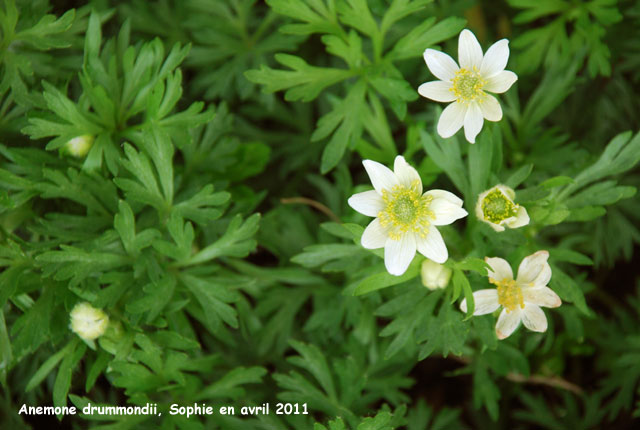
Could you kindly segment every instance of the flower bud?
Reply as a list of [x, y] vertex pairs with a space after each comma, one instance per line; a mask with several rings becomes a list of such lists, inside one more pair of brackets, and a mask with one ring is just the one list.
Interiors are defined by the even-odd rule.
[[514, 203], [515, 195], [514, 190], [502, 184], [498, 184], [492, 188], [480, 194], [476, 206], [476, 215], [478, 219], [490, 225], [494, 230], [499, 232], [504, 231], [505, 227], [516, 228], [529, 224], [529, 217], [524, 207]]
[[109, 319], [105, 312], [99, 309], [94, 308], [88, 302], [83, 302], [76, 305], [72, 310], [70, 314], [70, 329], [85, 341], [92, 341], [104, 334], [109, 323]]
[[64, 147], [66, 153], [74, 157], [79, 158], [85, 157], [89, 151], [92, 145], [94, 140], [94, 136], [90, 135], [84, 135], [73, 138], [66, 143]]
[[445, 288], [448, 284], [452, 274], [452, 270], [449, 268], [428, 259], [427, 259], [422, 263], [421, 270], [421, 276], [423, 285], [429, 289], [434, 290], [440, 288]]

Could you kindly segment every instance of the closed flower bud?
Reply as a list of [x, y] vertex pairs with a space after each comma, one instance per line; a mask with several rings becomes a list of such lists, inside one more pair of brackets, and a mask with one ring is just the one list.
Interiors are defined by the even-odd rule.
[[109, 319], [105, 312], [99, 309], [94, 308], [88, 302], [83, 302], [76, 305], [72, 310], [70, 314], [70, 329], [85, 341], [92, 341], [104, 334], [109, 323]]
[[79, 158], [85, 157], [89, 151], [92, 145], [94, 140], [94, 136], [90, 135], [81, 135], [83, 136], [78, 136], [72, 139], [67, 142], [64, 148], [66, 153], [74, 157]]
[[500, 184], [480, 194], [476, 206], [476, 215], [478, 219], [490, 225], [494, 230], [499, 232], [504, 231], [505, 227], [513, 228], [517, 228], [528, 224], [530, 219], [524, 207], [514, 203], [515, 195], [514, 190], [504, 185]]
[[421, 269], [421, 276], [423, 285], [429, 289], [434, 290], [440, 288], [445, 288], [448, 284], [452, 274], [452, 270], [427, 258], [422, 264]]

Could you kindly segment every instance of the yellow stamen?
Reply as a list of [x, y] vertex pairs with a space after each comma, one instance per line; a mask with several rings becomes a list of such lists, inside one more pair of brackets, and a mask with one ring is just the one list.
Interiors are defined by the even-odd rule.
[[452, 81], [452, 86], [450, 89], [458, 99], [458, 102], [467, 103], [473, 101], [483, 102], [484, 94], [482, 89], [487, 83], [480, 75], [478, 70], [475, 66], [470, 70], [462, 68], [456, 72], [455, 76]]
[[412, 184], [410, 188], [403, 185], [396, 185], [390, 190], [382, 190], [382, 197], [385, 204], [385, 208], [377, 214], [383, 228], [387, 229], [389, 238], [396, 240], [400, 240], [405, 233], [412, 232], [417, 234], [424, 239], [427, 234], [432, 220], [435, 220], [435, 214], [429, 208], [433, 198], [432, 196], [422, 196], [419, 191], [420, 182], [416, 180]]
[[516, 216], [519, 205], [515, 204], [498, 189], [494, 189], [485, 196], [482, 202], [482, 209], [485, 219], [495, 224], [498, 224], [505, 219]]
[[522, 309], [524, 309], [524, 304], [522, 291], [520, 286], [516, 282], [515, 280], [507, 278], [500, 280], [489, 278], [489, 282], [497, 286], [498, 296], [498, 302], [509, 312], [514, 311], [518, 306]]

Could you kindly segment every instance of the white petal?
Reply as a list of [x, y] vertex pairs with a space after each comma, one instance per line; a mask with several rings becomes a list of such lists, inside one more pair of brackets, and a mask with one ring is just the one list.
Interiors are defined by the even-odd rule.
[[482, 49], [474, 34], [470, 30], [464, 29], [459, 36], [458, 53], [458, 58], [461, 68], [471, 70], [474, 66], [479, 69], [482, 65], [483, 55]]
[[420, 195], [422, 192], [422, 184], [421, 179], [416, 169], [409, 165], [406, 161], [403, 156], [396, 156], [394, 163], [394, 173], [398, 179], [399, 183], [406, 187], [411, 188], [417, 182], [417, 190]]
[[516, 214], [516, 218], [506, 223], [510, 228], [517, 228], [529, 224], [530, 219], [526, 210], [523, 206], [519, 206]]
[[488, 258], [490, 257], [485, 257], [485, 262], [490, 266], [491, 270], [488, 270], [488, 277], [500, 281], [506, 279], [513, 280], [513, 273], [511, 268], [508, 262], [502, 258], [496, 257]]
[[493, 223], [489, 221], [483, 219], [483, 221], [487, 223], [494, 231], [498, 232], [502, 232], [506, 229], [502, 225]]
[[436, 219], [432, 221], [432, 225], [440, 226], [441, 225], [448, 225], [459, 219], [468, 215], [467, 211], [462, 208], [458, 205], [450, 202], [449, 200], [442, 198], [434, 198], [429, 207], [429, 210], [433, 211]]
[[544, 285], [543, 287], [527, 288], [522, 288], [523, 299], [525, 303], [530, 304], [552, 308], [559, 307], [562, 303], [560, 298], [554, 291]]
[[442, 264], [448, 259], [448, 252], [443, 239], [439, 231], [433, 226], [429, 228], [426, 238], [416, 236], [417, 249], [421, 254], [437, 263]]
[[475, 139], [478, 134], [481, 130], [483, 125], [483, 116], [478, 103], [471, 102], [466, 113], [464, 120], [464, 130], [466, 139], [471, 143], [475, 143]]
[[428, 67], [432, 74], [442, 81], [450, 81], [455, 75], [459, 68], [455, 61], [448, 55], [442, 52], [431, 49], [426, 49], [423, 56]]
[[508, 61], [509, 55], [509, 42], [507, 39], [503, 39], [491, 45], [485, 54], [480, 69], [480, 75], [486, 79], [504, 70]]
[[437, 131], [440, 136], [444, 138], [447, 138], [452, 136], [463, 126], [465, 117], [467, 110], [467, 105], [455, 102], [448, 105], [443, 111], [439, 119], [437, 126]]
[[378, 191], [371, 190], [352, 195], [348, 200], [348, 204], [356, 211], [365, 215], [374, 217], [381, 211], [384, 209], [384, 202]]
[[364, 248], [369, 249], [376, 249], [384, 247], [387, 241], [388, 237], [387, 231], [382, 227], [378, 218], [376, 218], [370, 223], [364, 231], [361, 239], [361, 243]]
[[416, 252], [416, 242], [413, 234], [406, 234], [399, 240], [387, 239], [385, 246], [384, 259], [387, 270], [391, 275], [399, 276], [403, 274], [407, 269], [414, 257]]
[[363, 164], [375, 189], [378, 193], [382, 193], [383, 188], [384, 189], [388, 190], [399, 184], [399, 182], [395, 174], [388, 168], [380, 163], [370, 160], [364, 160]]
[[547, 330], [547, 321], [546, 317], [544, 313], [540, 307], [532, 304], [528, 304], [521, 312], [521, 316], [523, 324], [530, 330], [537, 332], [543, 332]]
[[456, 100], [455, 94], [450, 90], [452, 86], [451, 82], [437, 81], [422, 83], [418, 89], [419, 94], [424, 97], [440, 102], [450, 102]]
[[[475, 307], [473, 315], [484, 315], [493, 312], [498, 309], [500, 305], [498, 301], [498, 295], [496, 289], [483, 289], [485, 290], [480, 290], [473, 293], [475, 305]], [[465, 298], [460, 305], [461, 310], [466, 313], [467, 311], [467, 304]]]
[[437, 189], [433, 189], [428, 191], [423, 194], [425, 196], [429, 195], [436, 199], [445, 199], [451, 203], [460, 207], [463, 205], [463, 200], [458, 197], [454, 194], [448, 191], [444, 190]]
[[515, 197], [515, 193], [513, 189], [503, 184], [499, 184], [497, 185], [491, 189], [492, 191], [495, 187], [496, 188], [502, 192], [512, 203]]
[[[547, 262], [549, 255], [548, 251], [542, 250], [526, 257], [522, 261], [518, 269], [518, 273], [517, 282], [523, 286], [529, 285], [532, 286], [538, 286], [546, 285], [551, 276], [551, 270]], [[547, 281], [543, 284], [538, 283], [546, 280]]]
[[484, 97], [479, 104], [482, 114], [484, 118], [490, 121], [500, 121], [503, 115], [501, 107], [499, 103], [496, 98], [486, 93]]
[[498, 319], [496, 326], [496, 333], [497, 337], [501, 340], [506, 338], [512, 334], [518, 326], [520, 322], [521, 318], [521, 313], [519, 309], [509, 312], [505, 309], [503, 309]]
[[488, 91], [494, 93], [503, 93], [507, 91], [518, 79], [516, 74], [511, 71], [504, 70], [491, 77], [485, 79], [487, 82], [483, 88], [483, 90]]
[[475, 212], [476, 216], [479, 220], [483, 220], [484, 218], [484, 213], [482, 207], [482, 203], [484, 199], [488, 194], [491, 190], [486, 190], [479, 195], [477, 201], [475, 208]]

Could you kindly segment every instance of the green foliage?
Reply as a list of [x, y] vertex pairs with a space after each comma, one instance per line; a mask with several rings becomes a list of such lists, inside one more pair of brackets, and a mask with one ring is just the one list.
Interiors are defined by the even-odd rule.
[[[309, 102], [324, 93], [333, 109], [319, 119], [310, 140], [315, 141], [329, 138], [322, 155], [321, 170], [324, 174], [334, 168], [348, 150], [357, 150], [365, 159], [373, 154], [389, 162], [397, 151], [389, 128], [386, 110], [380, 99], [381, 97], [399, 120], [403, 120], [407, 112], [407, 103], [417, 99], [417, 94], [403, 76], [395, 62], [415, 57], [427, 47], [440, 42], [460, 31], [464, 22], [459, 19], [450, 18], [435, 25], [435, 19], [429, 19], [418, 28], [391, 44], [388, 37], [403, 18], [420, 12], [429, 1], [413, 1], [395, 0], [377, 22], [366, 1], [325, 2], [321, 0], [310, 4], [295, 0], [273, 0], [267, 3], [275, 12], [302, 22], [283, 27], [281, 32], [307, 36], [319, 32], [328, 54], [341, 59], [348, 67], [316, 67], [297, 56], [281, 54], [274, 56], [278, 62], [291, 70], [274, 69], [263, 65], [260, 69], [246, 72], [247, 79], [263, 86], [268, 93], [285, 90], [285, 100]], [[327, 92], [328, 88], [348, 81], [343, 97]], [[365, 130], [374, 141], [374, 145], [362, 138]], [[357, 77], [355, 84], [348, 78]]]

